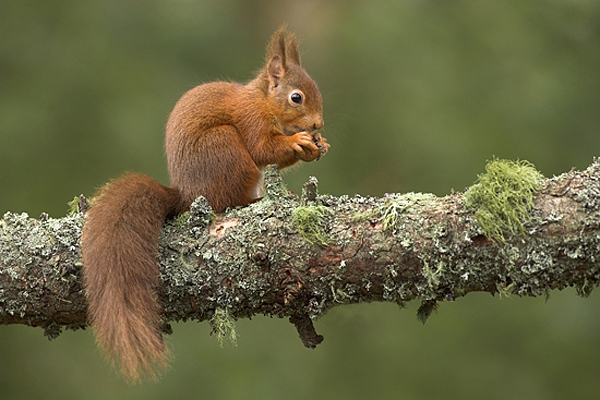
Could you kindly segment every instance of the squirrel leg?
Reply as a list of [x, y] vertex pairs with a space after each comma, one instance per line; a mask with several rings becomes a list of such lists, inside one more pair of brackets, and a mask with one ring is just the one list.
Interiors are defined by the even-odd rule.
[[[235, 127], [227, 124], [204, 131], [200, 137], [181, 151], [189, 153], [180, 158], [186, 162], [174, 163], [180, 165], [185, 165], [185, 168], [178, 168], [171, 172], [172, 186], [177, 188], [181, 192], [184, 209], [188, 207], [195, 198], [201, 195], [205, 197], [215, 212], [221, 212], [230, 207], [246, 205], [262, 195], [262, 170], [257, 166], [248, 152]], [[213, 149], [220, 149], [217, 153]]]

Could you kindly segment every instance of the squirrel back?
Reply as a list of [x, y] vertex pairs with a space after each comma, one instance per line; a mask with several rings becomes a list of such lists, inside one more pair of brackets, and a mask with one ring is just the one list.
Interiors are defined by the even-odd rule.
[[323, 127], [321, 95], [315, 83], [301, 67], [298, 46], [294, 37], [281, 28], [273, 36], [267, 48], [267, 63], [255, 79], [245, 85], [225, 82], [208, 83], [191, 89], [176, 104], [168, 120], [166, 131], [166, 150], [172, 187], [167, 187], [144, 175], [128, 174], [101, 189], [87, 214], [82, 237], [82, 249], [84, 284], [88, 298], [88, 320], [95, 330], [98, 343], [110, 360], [119, 366], [124, 377], [132, 383], [144, 377], [156, 378], [158, 370], [167, 366], [169, 356], [162, 338], [161, 321], [162, 309], [156, 298], [159, 288], [157, 256], [157, 243], [164, 220], [187, 210], [194, 199], [201, 195], [205, 197], [215, 212], [223, 212], [226, 208], [246, 205], [262, 197], [262, 171], [269, 163], [284, 168], [302, 160], [311, 162], [327, 152], [329, 144], [316, 130]]

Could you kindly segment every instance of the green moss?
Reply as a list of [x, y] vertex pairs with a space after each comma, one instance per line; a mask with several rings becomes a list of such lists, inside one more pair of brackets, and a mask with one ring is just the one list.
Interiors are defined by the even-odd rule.
[[577, 285], [575, 285], [576, 293], [580, 296], [585, 298], [589, 297], [591, 293], [594, 288], [594, 284], [591, 282], [586, 278], [584, 278], [583, 282]]
[[410, 192], [402, 195], [398, 194], [387, 195], [382, 205], [378, 206], [371, 212], [362, 214], [358, 214], [353, 217], [353, 221], [362, 221], [373, 218], [378, 215], [381, 217], [382, 229], [384, 231], [397, 229], [396, 228], [400, 219], [400, 216], [408, 211], [418, 202], [424, 200], [432, 200], [435, 196], [431, 194], [417, 193]]
[[318, 244], [322, 246], [328, 246], [329, 240], [325, 232], [325, 227], [324, 218], [328, 210], [326, 206], [316, 206], [308, 205], [306, 206], [300, 206], [293, 210], [292, 217], [295, 225], [300, 235], [312, 244]]
[[500, 298], [504, 297], [508, 299], [513, 292], [516, 286], [514, 282], [507, 285], [505, 286], [498, 283], [496, 285], [496, 289], [498, 293]]
[[489, 238], [499, 241], [504, 241], [504, 234], [525, 234], [524, 224], [529, 218], [529, 213], [533, 206], [534, 195], [539, 191], [543, 175], [537, 171], [533, 165], [526, 161], [515, 161], [494, 159], [486, 165], [486, 172], [479, 175], [475, 184], [469, 188], [465, 195], [465, 203], [468, 208], [475, 211], [475, 216], [478, 224]]
[[235, 329], [236, 325], [235, 320], [229, 312], [227, 308], [217, 308], [214, 312], [213, 316], [209, 322], [211, 326], [212, 330], [211, 334], [215, 334], [220, 346], [223, 347], [224, 342], [227, 340], [231, 342], [233, 346], [237, 346], [237, 334]]
[[436, 301], [423, 301], [417, 311], [417, 317], [420, 322], [421, 320], [421, 323], [425, 324], [428, 319], [434, 311], [438, 311], [437, 310], [438, 305]]
[[397, 226], [399, 218], [401, 214], [408, 210], [409, 206], [406, 202], [400, 201], [397, 199], [388, 199], [384, 204], [379, 210], [380, 214], [381, 214], [382, 230], [386, 231], [391, 228], [393, 229]]
[[73, 216], [79, 212], [80, 197], [76, 196], [75, 196], [73, 200], [72, 200], [67, 203], [68, 205], [67, 216]]
[[378, 209], [375, 209], [370, 212], [364, 213], [356, 213], [356, 214], [352, 216], [352, 221], [357, 222], [361, 222], [374, 218], [379, 215], [379, 213]]
[[432, 287], [438, 286], [440, 279], [444, 270], [444, 263], [440, 261], [436, 268], [432, 268], [427, 261], [424, 260], [423, 263], [422, 273], [426, 280], [429, 286]]
[[347, 293], [341, 289], [337, 288], [336, 290], [335, 285], [333, 281], [330, 285], [332, 294], [333, 301], [340, 304], [343, 304], [350, 301], [351, 300], [351, 296]]
[[186, 225], [190, 216], [190, 212], [188, 211], [185, 212], [177, 216], [177, 224], [179, 227], [180, 228], [184, 228]]

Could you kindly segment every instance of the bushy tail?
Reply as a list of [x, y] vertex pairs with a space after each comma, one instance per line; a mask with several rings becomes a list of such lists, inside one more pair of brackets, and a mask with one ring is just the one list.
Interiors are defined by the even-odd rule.
[[144, 175], [128, 174], [101, 189], [87, 214], [82, 237], [82, 246], [84, 270], [84, 283], [88, 299], [88, 318], [96, 333], [97, 342], [111, 361], [119, 366], [126, 380], [136, 382], [146, 377], [155, 380], [159, 371], [167, 366], [169, 356], [163, 341], [161, 329], [161, 308], [157, 301], [156, 288], [158, 284], [157, 243], [161, 228], [166, 217], [177, 210], [179, 199], [179, 191], [164, 186]]

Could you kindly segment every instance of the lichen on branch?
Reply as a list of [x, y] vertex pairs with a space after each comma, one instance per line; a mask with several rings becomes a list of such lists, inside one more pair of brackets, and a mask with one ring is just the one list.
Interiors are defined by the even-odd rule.
[[[542, 179], [523, 162], [497, 170], [488, 166], [496, 180], [508, 167], [507, 187], [494, 182], [483, 192], [526, 191], [526, 196], [508, 195], [505, 205], [490, 207], [500, 209], [494, 229], [488, 231], [476, 213], [498, 200], [483, 196], [475, 209], [467, 207], [465, 194], [456, 192], [442, 198], [427, 194], [390, 194], [381, 198], [357, 196], [334, 196], [317, 194], [316, 179], [310, 181], [302, 198], [289, 193], [275, 168], [265, 171], [265, 198], [246, 207], [233, 209], [215, 217], [202, 197], [196, 201], [188, 215], [165, 222], [159, 245], [160, 278], [162, 285], [156, 291], [164, 310], [164, 322], [185, 320], [210, 321], [217, 336], [225, 339], [235, 333], [235, 320], [259, 314], [287, 318], [296, 328], [305, 346], [314, 346], [322, 340], [312, 325], [313, 319], [324, 315], [330, 308], [344, 304], [377, 301], [395, 302], [401, 305], [413, 300], [420, 301], [419, 318], [425, 321], [440, 301], [451, 300], [474, 291], [533, 296], [544, 295], [553, 290], [572, 286], [585, 296], [600, 282], [600, 162], [595, 160], [584, 172], [572, 171], [550, 179]], [[17, 323], [43, 327], [50, 336], [56, 336], [63, 327], [75, 329], [86, 326], [85, 296], [82, 289], [79, 238], [84, 218], [81, 210], [70, 217], [54, 219], [44, 215], [37, 220], [24, 214], [6, 213], [0, 223], [0, 324]], [[513, 219], [521, 225], [506, 225], [507, 208], [525, 207]], [[313, 222], [297, 224], [293, 215], [308, 209]], [[481, 188], [489, 177], [481, 175], [477, 184]], [[523, 177], [517, 174], [524, 169], [528, 178], [517, 184]]]

